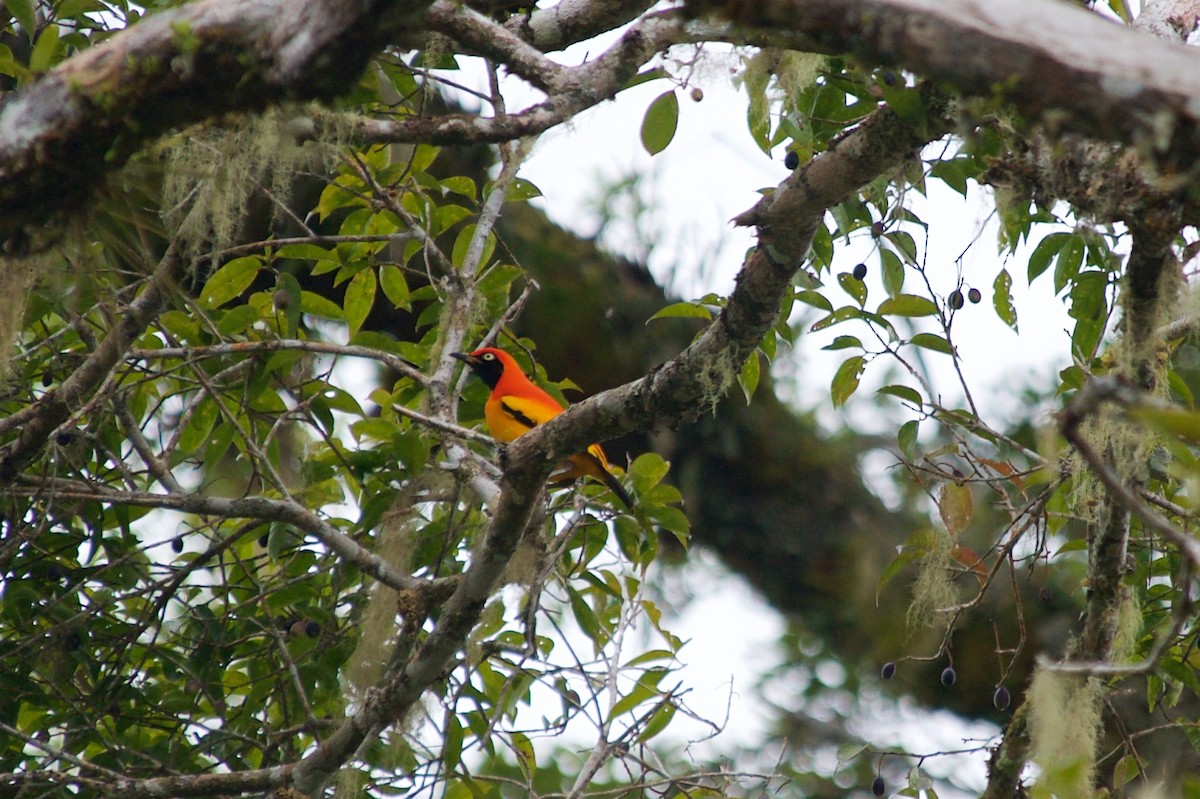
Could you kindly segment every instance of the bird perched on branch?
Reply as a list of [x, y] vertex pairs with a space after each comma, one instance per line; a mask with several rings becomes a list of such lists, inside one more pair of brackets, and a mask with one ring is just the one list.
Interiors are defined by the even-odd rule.
[[[485, 346], [470, 353], [451, 353], [452, 357], [464, 361], [491, 390], [484, 412], [489, 431], [494, 438], [505, 443], [512, 441], [535, 427], [562, 413], [564, 409], [562, 405], [528, 378], [514, 358], [504, 350]], [[573, 455], [551, 477], [551, 482], [564, 482], [583, 476], [590, 476], [603, 482], [629, 509], [633, 508], [632, 499], [613, 473], [600, 446], [594, 443], [584, 452]]]

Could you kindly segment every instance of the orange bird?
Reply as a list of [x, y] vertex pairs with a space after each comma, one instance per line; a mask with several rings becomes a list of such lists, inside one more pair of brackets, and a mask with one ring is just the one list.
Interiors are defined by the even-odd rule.
[[[451, 353], [452, 357], [464, 361], [491, 390], [484, 410], [489, 432], [498, 441], [507, 443], [563, 412], [563, 406], [526, 376], [517, 362], [509, 353], [495, 347], [484, 347], [470, 353]], [[585, 452], [570, 456], [561, 469], [551, 476], [551, 482], [565, 482], [586, 475], [602, 481], [632, 511], [633, 505], [630, 496], [612, 472], [602, 448], [594, 443]]]

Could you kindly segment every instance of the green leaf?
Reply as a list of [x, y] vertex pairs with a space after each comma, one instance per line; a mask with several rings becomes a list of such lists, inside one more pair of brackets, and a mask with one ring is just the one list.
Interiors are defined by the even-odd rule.
[[663, 660], [675, 661], [676, 657], [675, 653], [668, 650], [656, 649], [642, 653], [625, 663], [624, 668], [633, 667]]
[[809, 329], [810, 332], [817, 332], [850, 319], [866, 319], [865, 312], [858, 308], [850, 306], [845, 306], [812, 324]]
[[511, 733], [510, 740], [520, 765], [527, 779], [532, 780], [537, 770], [536, 755], [532, 744], [527, 735], [517, 731]]
[[1082, 237], [1078, 235], [1071, 235], [1066, 241], [1057, 256], [1054, 274], [1054, 287], [1056, 295], [1062, 292], [1066, 287], [1078, 274], [1083, 261], [1084, 249], [1084, 243]]
[[965, 198], [967, 194], [967, 181], [966, 172], [969, 159], [955, 158], [940, 161], [931, 168], [930, 175], [941, 180]]
[[1030, 257], [1028, 264], [1028, 273], [1027, 279], [1030, 284], [1047, 269], [1051, 260], [1061, 249], [1066, 240], [1070, 237], [1070, 234], [1059, 232], [1049, 234], [1038, 243]]
[[699, 303], [690, 301], [680, 301], [667, 306], [659, 310], [647, 320], [647, 324], [657, 319], [670, 318], [700, 318], [708, 320], [712, 320], [712, 312], [708, 307]]
[[993, 283], [993, 305], [998, 317], [1008, 325], [1014, 332], [1018, 331], [1017, 314], [1015, 306], [1012, 299], [1011, 290], [1012, 279], [1006, 269], [1002, 269]]
[[177, 452], [184, 455], [189, 455], [196, 452], [205, 442], [218, 416], [219, 408], [216, 402], [210, 397], [205, 395], [198, 400], [179, 436], [177, 448]]
[[839, 745], [837, 749], [837, 764], [836, 769], [839, 770], [845, 765], [855, 759], [869, 748], [869, 744], [845, 743]]
[[676, 711], [676, 706], [670, 702], [663, 702], [653, 713], [637, 736], [638, 743], [645, 743], [656, 736], [669, 726]]
[[[452, 252], [452, 261], [455, 267], [460, 269], [464, 267], [466, 256], [477, 227], [474, 223], [463, 227], [456, 238]], [[495, 234], [489, 232], [479, 257], [479, 263], [470, 265], [477, 269], [482, 269], [488, 266], [490, 259], [495, 247]]]
[[849, 335], [838, 335], [832, 343], [822, 348], [822, 350], [834, 351], [849, 348], [863, 349], [862, 343], [857, 337]]
[[674, 137], [678, 125], [679, 105], [676, 93], [672, 90], [663, 93], [651, 103], [646, 112], [641, 129], [641, 138], [644, 148], [652, 155], [656, 155], [667, 147]]
[[442, 755], [442, 764], [447, 773], [454, 773], [460, 761], [464, 739], [463, 728], [456, 713], [449, 713], [448, 715], [444, 737]]
[[1169, 387], [1188, 407], [1194, 409], [1195, 403], [1195, 399], [1192, 390], [1183, 377], [1174, 369], [1170, 369], [1167, 374]]
[[29, 66], [30, 71], [34, 73], [41, 73], [47, 71], [57, 62], [59, 50], [58, 26], [52, 24], [44, 27], [39, 33], [30, 57]]
[[26, 35], [31, 41], [36, 29], [35, 0], [6, 0], [4, 5], [21, 26]]
[[856, 390], [859, 384], [859, 379], [867, 363], [863, 356], [852, 356], [840, 365], [831, 383], [831, 397], [834, 407], [841, 407]]
[[893, 87], [881, 82], [879, 86], [888, 105], [897, 115], [902, 120], [919, 133], [925, 131], [928, 126], [927, 112], [920, 92], [916, 89], [905, 85], [902, 80]]
[[916, 244], [912, 236], [908, 233], [904, 231], [892, 231], [885, 234], [885, 238], [898, 250], [900, 255], [904, 261], [915, 266], [918, 264]]
[[294, 243], [280, 247], [274, 255], [278, 258], [315, 261], [320, 260], [338, 260], [336, 252], [318, 245], [307, 243]]
[[864, 306], [868, 291], [865, 282], [856, 278], [851, 273], [840, 273], [837, 277], [839, 283], [843, 290], [853, 298], [860, 307]]
[[609, 714], [609, 719], [615, 719], [628, 713], [640, 704], [658, 696], [659, 692], [654, 688], [648, 686], [639, 681], [628, 693], [615, 703]]
[[924, 297], [908, 294], [899, 294], [882, 301], [876, 312], [881, 315], [892, 315], [908, 317], [919, 317], [937, 315], [937, 307], [932, 301]]
[[0, 44], [0, 74], [7, 75], [16, 78], [18, 83], [22, 83], [28, 79], [29, 75], [28, 69], [23, 65], [18, 63], [12, 53], [11, 49], [5, 44]]
[[235, 259], [225, 264], [212, 275], [205, 284], [200, 296], [200, 304], [210, 309], [219, 307], [244, 293], [253, 282], [262, 266], [262, 259], [258, 256], [248, 256]]
[[760, 359], [759, 352], [756, 350], [750, 354], [738, 375], [738, 381], [746, 398], [747, 404], [749, 404], [757, 387], [760, 377]]
[[584, 633], [591, 640], [598, 651], [606, 644], [608, 639], [595, 613], [580, 592], [572, 586], [567, 586], [569, 601], [572, 610], [572, 614]]
[[669, 471], [670, 465], [662, 456], [652, 452], [647, 452], [637, 457], [630, 466], [628, 473], [638, 497], [644, 495], [665, 478]]
[[916, 346], [951, 355], [953, 354], [951, 346], [947, 340], [942, 336], [930, 333], [918, 333], [910, 339], [910, 343]]
[[919, 550], [905, 547], [882, 571], [877, 579], [876, 592], [877, 598], [887, 584], [907, 566], [924, 557], [925, 553]]
[[384, 264], [380, 266], [379, 281], [385, 295], [396, 308], [411, 309], [410, 293], [402, 270], [394, 264]]
[[505, 201], [524, 201], [543, 196], [541, 191], [534, 183], [522, 178], [515, 178], [511, 183], [505, 196]]
[[896, 397], [912, 404], [919, 408], [922, 406], [922, 398], [919, 392], [909, 386], [899, 385], [888, 385], [879, 389], [876, 393]]
[[242, 332], [256, 322], [262, 319], [262, 315], [257, 307], [248, 304], [235, 307], [223, 314], [217, 324], [218, 333], [223, 337], [229, 337]]
[[881, 267], [884, 288], [889, 297], [897, 297], [902, 289], [905, 277], [905, 271], [903, 263], [895, 253], [888, 248], [879, 248]]
[[351, 336], [355, 335], [365, 321], [373, 306], [377, 287], [377, 282], [374, 270], [370, 268], [365, 268], [356, 273], [350, 281], [346, 289], [343, 306], [345, 313], [345, 317]]
[[1165, 433], [1176, 436], [1193, 444], [1200, 443], [1200, 413], [1182, 409], [1164, 408], [1134, 408], [1129, 411], [1131, 416]]
[[644, 70], [633, 77], [622, 87], [622, 91], [657, 79], [668, 77], [668, 73], [660, 67], [656, 67], [650, 69]]
[[832, 303], [823, 295], [815, 291], [807, 290], [796, 292], [795, 299], [816, 308], [829, 312], [833, 311]]
[[308, 291], [301, 291], [301, 311], [306, 314], [338, 321], [344, 321], [343, 311], [337, 304], [322, 296]]

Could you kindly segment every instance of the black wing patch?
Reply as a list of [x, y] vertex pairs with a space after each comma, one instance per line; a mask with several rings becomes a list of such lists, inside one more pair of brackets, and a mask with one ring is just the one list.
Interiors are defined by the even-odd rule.
[[512, 418], [518, 422], [530, 428], [536, 427], [539, 423], [529, 417], [520, 410], [509, 403], [506, 399], [502, 398], [500, 402], [502, 409]]

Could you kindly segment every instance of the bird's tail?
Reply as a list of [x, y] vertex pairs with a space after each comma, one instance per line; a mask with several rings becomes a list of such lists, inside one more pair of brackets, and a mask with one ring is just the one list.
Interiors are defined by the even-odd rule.
[[634, 508], [632, 499], [623, 486], [613, 473], [605, 469], [603, 472], [602, 479], [604, 483], [622, 502], [628, 510], [632, 511]]
[[585, 475], [593, 477], [601, 481], [620, 499], [627, 509], [632, 511], [634, 507], [632, 498], [615, 475], [611, 472], [606, 459], [603, 458], [602, 449], [597, 455], [598, 446], [594, 445], [588, 451], [572, 456], [564, 464], [564, 468], [550, 476], [550, 483], [563, 483]]

